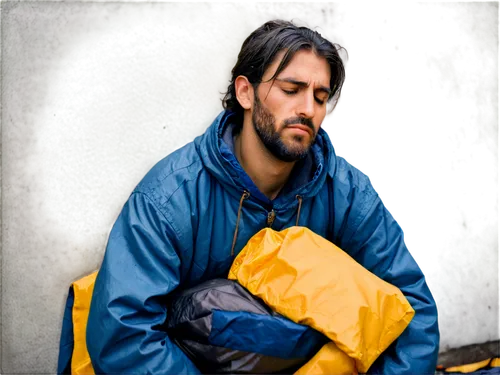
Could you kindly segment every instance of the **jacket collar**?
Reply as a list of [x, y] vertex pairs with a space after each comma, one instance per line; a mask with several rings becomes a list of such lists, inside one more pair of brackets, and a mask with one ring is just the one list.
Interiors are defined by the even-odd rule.
[[233, 195], [239, 199], [245, 190], [250, 192], [250, 199], [258, 201], [263, 204], [277, 208], [284, 207], [296, 201], [296, 194], [305, 198], [316, 195], [324, 184], [327, 175], [333, 176], [335, 169], [335, 155], [333, 147], [327, 134], [324, 130], [320, 128], [310, 154], [306, 159], [298, 163], [282, 192], [272, 201], [266, 197], [260, 192], [240, 165], [233, 152], [232, 131], [236, 115], [232, 112], [227, 110], [220, 113], [204, 134], [196, 138], [195, 144], [205, 166], [214, 177]]

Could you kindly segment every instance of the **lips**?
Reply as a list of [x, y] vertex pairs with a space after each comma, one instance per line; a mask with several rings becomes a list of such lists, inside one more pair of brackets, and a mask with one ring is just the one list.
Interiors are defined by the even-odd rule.
[[310, 135], [312, 135], [312, 131], [311, 130], [308, 126], [300, 124], [290, 124], [292, 125], [288, 125], [287, 128], [296, 129], [306, 132]]

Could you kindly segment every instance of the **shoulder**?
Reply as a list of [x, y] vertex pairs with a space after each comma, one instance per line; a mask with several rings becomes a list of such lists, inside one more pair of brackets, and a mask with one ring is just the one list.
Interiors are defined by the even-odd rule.
[[351, 192], [351, 190], [361, 193], [368, 198], [375, 198], [377, 194], [372, 185], [368, 176], [346, 161], [343, 157], [336, 156], [336, 165], [335, 172], [333, 176], [334, 185], [334, 189], [343, 192]]
[[336, 242], [342, 249], [347, 250], [349, 247], [349, 242], [353, 235], [372, 209], [381, 200], [373, 187], [368, 176], [342, 158], [336, 156], [336, 167], [332, 179], [333, 183], [331, 188], [333, 192], [334, 221], [334, 238]]
[[203, 170], [203, 164], [193, 142], [191, 142], [171, 153], [154, 165], [134, 189], [133, 193], [141, 193], [147, 196], [159, 208], [165, 207], [176, 192], [183, 188], [186, 188], [188, 182], [197, 179], [200, 174]]

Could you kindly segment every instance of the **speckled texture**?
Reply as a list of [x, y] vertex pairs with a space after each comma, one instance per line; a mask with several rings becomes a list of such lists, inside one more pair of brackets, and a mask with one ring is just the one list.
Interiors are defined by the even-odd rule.
[[257, 3], [247, 5], [212, 3], [3, 2], [1, 11], [2, 33], [2, 347], [1, 372], [47, 373], [55, 371], [64, 301], [71, 281], [99, 267], [109, 231], [122, 206], [136, 183], [156, 161], [201, 133], [221, 109], [220, 99], [243, 39], [255, 28], [270, 18], [296, 19], [304, 22], [348, 49], [346, 88], [336, 109], [324, 122], [338, 153], [368, 175], [384, 201], [405, 231], [407, 245], [425, 273], [439, 307], [443, 349], [498, 339], [498, 5], [494, 3], [353, 4]]

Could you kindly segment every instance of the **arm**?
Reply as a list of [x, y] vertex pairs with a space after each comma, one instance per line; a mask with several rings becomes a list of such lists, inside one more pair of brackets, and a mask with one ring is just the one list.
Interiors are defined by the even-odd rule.
[[115, 374], [188, 374], [199, 373], [198, 369], [176, 345], [171, 342], [166, 333], [155, 328], [166, 320], [165, 296], [177, 287], [180, 281], [180, 268], [181, 262], [175, 250], [176, 235], [165, 217], [157, 208], [148, 197], [140, 193], [133, 193], [125, 205], [110, 234], [103, 262], [95, 283], [87, 327], [87, 347], [96, 373]]
[[434, 374], [436, 365], [439, 346], [439, 336], [437, 310], [435, 303], [421, 271], [405, 245], [401, 228], [393, 218], [369, 183], [353, 202], [360, 208], [351, 211], [354, 230], [347, 240], [345, 249], [363, 266], [381, 278], [399, 288], [404, 294], [415, 311], [415, 316], [401, 336], [380, 356], [370, 369], [368, 373], [377, 374]]

